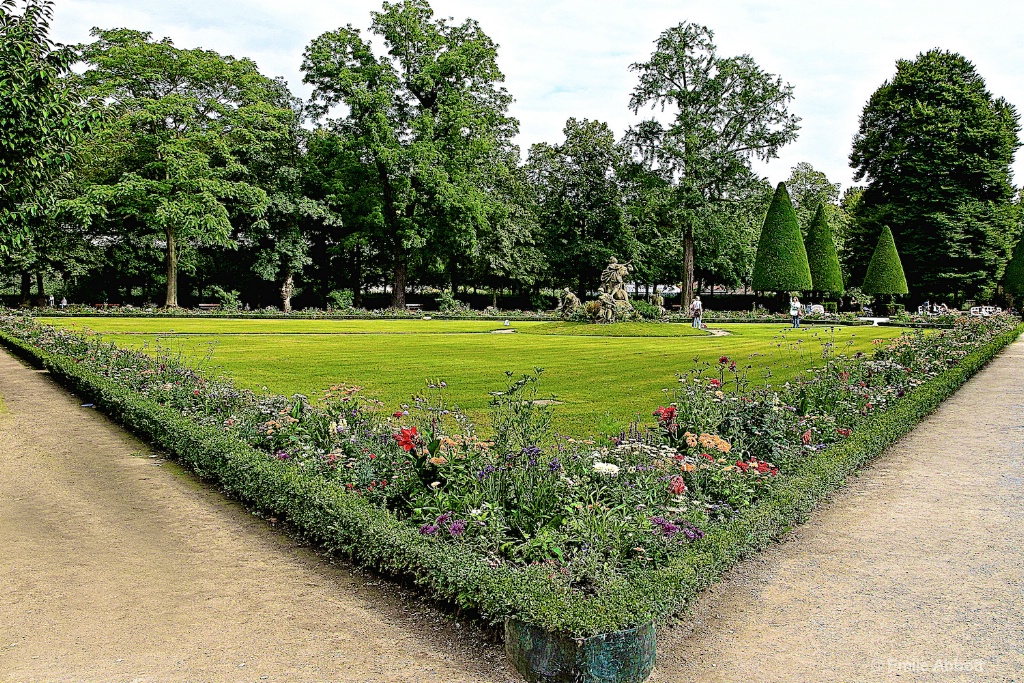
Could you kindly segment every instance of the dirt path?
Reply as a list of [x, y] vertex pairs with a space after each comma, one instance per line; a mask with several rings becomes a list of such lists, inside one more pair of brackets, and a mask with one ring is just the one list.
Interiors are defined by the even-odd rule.
[[695, 610], [680, 626], [659, 632], [658, 668], [652, 680], [665, 683], [872, 682], [939, 682], [1024, 681], [1024, 339], [1012, 345], [943, 406], [782, 543], [740, 566], [701, 600]]
[[[409, 594], [344, 567], [333, 567], [169, 464], [150, 459], [144, 446], [32, 370], [0, 353], [0, 504], [0, 681], [507, 681], [513, 678], [499, 651], [469, 627], [456, 625]], [[652, 680], [664, 683], [954, 681], [1024, 681], [1024, 343], [1015, 343], [936, 413], [782, 543], [740, 566], [700, 601], [692, 615], [659, 633], [658, 667]]]
[[0, 682], [93, 681], [359, 681], [447, 682], [512, 680], [500, 646], [485, 643], [473, 628], [456, 624], [409, 593], [344, 566], [332, 566], [169, 463], [147, 457], [151, 450], [39, 374], [0, 351], [0, 638]]

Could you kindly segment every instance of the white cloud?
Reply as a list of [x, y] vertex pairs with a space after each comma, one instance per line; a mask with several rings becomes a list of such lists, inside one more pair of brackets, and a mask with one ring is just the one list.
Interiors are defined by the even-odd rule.
[[[856, 3], [833, 0], [717, 0], [647, 0], [632, 2], [569, 0], [433, 0], [436, 14], [461, 19], [471, 15], [501, 46], [499, 57], [509, 91], [517, 99], [511, 111], [521, 122], [520, 144], [558, 140], [565, 120], [570, 116], [604, 119], [620, 134], [634, 119], [626, 107], [634, 81], [627, 65], [648, 58], [658, 32], [681, 21], [696, 21], [713, 28], [721, 54], [749, 53], [760, 65], [796, 86], [792, 110], [804, 119], [799, 140], [781, 151], [780, 159], [758, 169], [775, 181], [784, 179], [794, 164], [806, 160], [845, 186], [852, 182], [847, 157], [861, 108], [874, 89], [894, 73], [895, 61], [934, 47], [958, 51], [974, 61], [992, 92], [1024, 108], [1024, 45], [1018, 28], [1024, 23], [1024, 4], [985, 0], [865, 0]], [[301, 52], [313, 37], [347, 23], [366, 28], [378, 0], [58, 0], [54, 28], [55, 38], [65, 42], [87, 41], [89, 27], [126, 26], [173, 38], [182, 47], [200, 46], [224, 53], [254, 58], [267, 75], [284, 76], [297, 94], [309, 94], [301, 82]], [[1015, 164], [1019, 177], [1024, 177], [1024, 157]]]

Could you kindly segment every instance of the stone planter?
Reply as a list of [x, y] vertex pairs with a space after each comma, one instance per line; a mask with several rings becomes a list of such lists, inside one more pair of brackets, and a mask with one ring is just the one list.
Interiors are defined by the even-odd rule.
[[508, 618], [505, 623], [505, 642], [506, 654], [519, 672], [530, 683], [641, 683], [649, 677], [655, 665], [656, 638], [654, 624], [650, 623], [635, 628], [578, 639], [541, 629], [516, 619]]

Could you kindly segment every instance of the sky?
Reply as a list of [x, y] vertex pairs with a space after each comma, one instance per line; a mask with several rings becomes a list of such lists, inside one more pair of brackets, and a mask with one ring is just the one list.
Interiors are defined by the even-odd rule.
[[[659, 32], [684, 21], [700, 23], [714, 30], [720, 56], [748, 54], [761, 66], [794, 86], [795, 96], [789, 110], [802, 118], [800, 136], [768, 164], [755, 162], [755, 169], [774, 183], [786, 179], [795, 163], [808, 162], [845, 188], [854, 183], [848, 157], [862, 107], [874, 90], [894, 74], [896, 61], [936, 47], [961, 53], [974, 62], [993, 94], [1007, 98], [1024, 112], [1024, 3], [1008, 0], [692, 0], [432, 0], [436, 14], [460, 21], [472, 16], [499, 45], [499, 64], [506, 77], [505, 86], [515, 99], [510, 113], [520, 121], [519, 143], [525, 152], [532, 143], [561, 141], [564, 122], [570, 117], [604, 120], [620, 135], [639, 119], [628, 110], [628, 100], [636, 80], [628, 65], [648, 59]], [[89, 41], [89, 29], [123, 27], [151, 31], [156, 38], [169, 37], [180, 47], [201, 47], [255, 60], [265, 75], [284, 77], [298, 96], [309, 96], [300, 71], [303, 49], [319, 34], [349, 24], [366, 30], [382, 0], [57, 0], [52, 35], [62, 43]], [[1014, 182], [1024, 181], [1024, 152], [1017, 153]]]

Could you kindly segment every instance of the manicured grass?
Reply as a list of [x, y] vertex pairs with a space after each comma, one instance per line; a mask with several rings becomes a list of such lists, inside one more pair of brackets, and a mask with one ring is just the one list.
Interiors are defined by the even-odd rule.
[[[564, 404], [555, 407], [555, 428], [562, 433], [579, 436], [616, 432], [638, 416], [649, 421], [652, 409], [669, 401], [663, 391], [676, 385], [676, 373], [693, 368], [695, 358], [714, 364], [724, 355], [746, 367], [750, 381], [762, 382], [770, 368], [772, 382], [791, 378], [821, 360], [822, 343], [830, 338], [828, 328], [793, 330], [781, 324], [737, 324], [714, 326], [728, 331], [730, 336], [712, 337], [681, 324], [585, 326], [538, 322], [515, 323], [515, 334], [488, 334], [504, 327], [491, 321], [276, 320], [64, 318], [42, 321], [94, 330], [122, 346], [162, 345], [208, 361], [246, 386], [288, 394], [299, 392], [314, 398], [329, 385], [344, 382], [365, 387], [365, 394], [381, 399], [391, 411], [422, 389], [426, 379], [445, 379], [450, 397], [479, 422], [487, 416], [488, 392], [502, 388], [506, 370], [520, 375], [544, 367], [541, 390]], [[888, 327], [836, 327], [835, 344], [840, 353], [871, 350], [873, 339], [899, 336], [901, 329]], [[634, 327], [644, 336], [620, 336]]]

